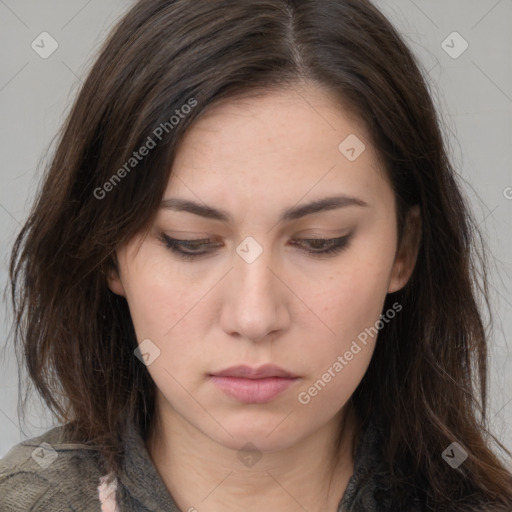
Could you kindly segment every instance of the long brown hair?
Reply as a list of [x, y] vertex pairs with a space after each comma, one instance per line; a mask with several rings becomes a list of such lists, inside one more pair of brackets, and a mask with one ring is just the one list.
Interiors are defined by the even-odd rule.
[[[154, 412], [155, 386], [146, 368], [133, 354], [137, 343], [126, 300], [108, 290], [106, 276], [115, 266], [115, 249], [152, 225], [169, 179], [178, 142], [210, 104], [242, 94], [263, 92], [307, 81], [327, 87], [365, 123], [391, 180], [397, 203], [397, 223], [400, 240], [406, 211], [415, 204], [420, 206], [423, 230], [416, 267], [406, 287], [386, 297], [385, 310], [398, 300], [404, 310], [380, 331], [371, 365], [351, 400], [364, 428], [374, 420], [386, 435], [383, 450], [389, 475], [390, 494], [410, 485], [422, 488], [425, 502], [436, 509], [471, 510], [471, 498], [512, 508], [512, 476], [490, 447], [496, 440], [488, 433], [486, 416], [487, 334], [479, 301], [489, 310], [485, 248], [447, 155], [438, 119], [422, 71], [392, 25], [368, 0], [146, 0], [138, 2], [120, 21], [108, 37], [72, 108], [28, 219], [15, 241], [10, 261], [11, 297], [14, 309], [14, 335], [18, 358], [47, 404], [74, 439], [98, 445], [107, 470], [120, 468], [125, 423], [133, 419], [145, 433]], [[469, 453], [466, 462], [454, 470], [440, 455], [455, 440]], [[155, 143], [142, 159], [133, 154], [151, 143]]]

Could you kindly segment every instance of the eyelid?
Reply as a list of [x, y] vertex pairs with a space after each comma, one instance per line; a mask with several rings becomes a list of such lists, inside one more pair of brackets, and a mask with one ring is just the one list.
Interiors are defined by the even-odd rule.
[[[166, 231], [168, 230], [163, 230], [161, 233], [172, 238], [190, 236], [190, 240], [202, 239], [213, 238], [214, 236], [205, 232], [184, 231], [176, 230]], [[184, 239], [183, 237], [179, 239]]]
[[[315, 237], [325, 239], [332, 239], [350, 235], [353, 230], [349, 226], [345, 229], [329, 229], [315, 228], [303, 229], [295, 233], [294, 238], [300, 238]], [[171, 238], [176, 238], [180, 240], [193, 240], [218, 239], [220, 235], [213, 235], [210, 233], [198, 231], [183, 230], [168, 230], [162, 229], [161, 233]], [[186, 238], [188, 234], [192, 238]]]
[[[313, 237], [309, 238], [305, 237], [292, 239], [291, 245], [301, 247], [301, 251], [317, 259], [324, 259], [337, 256], [349, 248], [351, 244], [354, 230], [347, 235], [329, 238], [321, 237]], [[215, 248], [223, 243], [213, 243], [209, 238], [203, 239], [195, 239], [185, 240], [172, 238], [163, 232], [159, 238], [163, 245], [178, 257], [184, 261], [189, 261], [200, 260], [211, 255], [215, 252]], [[307, 242], [313, 242], [318, 241], [325, 243], [326, 248], [321, 250], [308, 248]], [[195, 252], [193, 249], [203, 246], [210, 246], [206, 250]], [[182, 250], [188, 246], [194, 246], [191, 251]], [[304, 245], [306, 241], [306, 248]]]

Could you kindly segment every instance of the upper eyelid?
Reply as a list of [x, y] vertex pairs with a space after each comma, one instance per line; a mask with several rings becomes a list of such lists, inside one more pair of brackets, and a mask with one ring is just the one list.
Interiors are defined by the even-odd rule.
[[[219, 246], [219, 242], [214, 241], [209, 238], [185, 239], [180, 239], [171, 237], [163, 232], [159, 239], [167, 244], [171, 243], [177, 246], [185, 247], [189, 244], [196, 244], [198, 248], [205, 246], [207, 250], [212, 247], [214, 248]], [[292, 239], [292, 242], [299, 242], [291, 245], [300, 245], [300, 242], [304, 242], [317, 241], [328, 243], [348, 243], [352, 237], [353, 231], [345, 235], [334, 237], [301, 237]]]
[[[354, 231], [345, 235], [333, 238], [324, 238], [320, 237], [312, 238], [294, 238], [291, 245], [300, 247], [303, 251], [319, 258], [331, 256], [335, 256], [350, 246]], [[177, 254], [181, 258], [192, 261], [203, 256], [207, 256], [211, 254], [219, 244], [217, 243], [208, 243], [208, 239], [193, 239], [189, 240], [175, 239], [164, 233], [158, 238], [169, 250]], [[325, 244], [324, 248], [314, 247], [308, 248], [304, 246], [304, 242], [310, 243], [319, 241]], [[197, 246], [193, 246], [195, 242], [200, 242]]]
[[[218, 243], [220, 243], [213, 238], [208, 237], [202, 238], [192, 238], [188, 239], [172, 237], [166, 234], [162, 234], [163, 237], [174, 242], [181, 242], [186, 243], [190, 242], [197, 243], [202, 242], [206, 245], [212, 245]], [[344, 235], [336, 236], [332, 237], [328, 236], [316, 236], [312, 235], [293, 238], [293, 240], [304, 240], [333, 241], [342, 239], [351, 236], [351, 233]]]
[[[323, 239], [327, 240], [340, 238], [344, 236], [348, 236], [354, 231], [353, 227], [348, 227], [345, 229], [325, 229], [331, 234], [321, 233], [322, 228], [311, 228], [308, 230], [303, 229], [293, 238], [308, 239]], [[216, 235], [205, 232], [194, 233], [193, 231], [184, 231], [160, 229], [161, 236], [164, 236], [174, 240], [183, 241], [197, 241], [208, 240], [215, 241], [222, 237], [222, 235]], [[313, 233], [299, 234], [304, 231], [311, 231]], [[187, 233], [192, 238], [186, 238]]]

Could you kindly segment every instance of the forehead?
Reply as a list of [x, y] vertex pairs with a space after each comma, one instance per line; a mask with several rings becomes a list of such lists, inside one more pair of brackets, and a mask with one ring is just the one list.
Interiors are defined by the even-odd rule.
[[170, 182], [164, 197], [181, 197], [226, 206], [237, 197], [249, 204], [257, 201], [260, 207], [295, 202], [307, 194], [310, 200], [335, 193], [368, 197], [378, 192], [386, 179], [366, 132], [365, 126], [332, 95], [324, 89], [312, 86], [303, 86], [226, 100], [207, 109], [189, 130], [181, 142], [175, 157]]
[[[201, 154], [213, 157], [220, 155], [236, 159], [243, 158], [243, 153], [247, 151], [247, 158], [256, 154], [267, 154], [272, 152], [280, 157], [318, 153], [327, 151], [334, 156], [338, 157], [338, 145], [342, 137], [354, 133], [362, 139], [368, 139], [365, 126], [353, 113], [343, 106], [335, 95], [323, 87], [316, 87], [312, 85], [302, 85], [284, 89], [248, 94], [239, 97], [225, 99], [208, 107], [185, 136], [180, 147], [182, 153], [187, 150], [187, 159], [198, 158]], [[193, 155], [191, 149], [196, 149], [196, 155]]]

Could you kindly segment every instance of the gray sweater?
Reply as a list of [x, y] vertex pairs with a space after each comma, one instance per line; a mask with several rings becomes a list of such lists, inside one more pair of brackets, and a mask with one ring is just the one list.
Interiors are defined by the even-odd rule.
[[[22, 512], [26, 511], [41, 512], [98, 512], [102, 510], [98, 488], [101, 475], [93, 448], [83, 444], [72, 444], [62, 438], [62, 427], [56, 427], [42, 435], [25, 441], [13, 447], [0, 462], [0, 512]], [[117, 491], [114, 491], [118, 509], [122, 512], [188, 512], [180, 511], [158, 473], [149, 455], [140, 431], [132, 424], [128, 429], [125, 439], [125, 454], [122, 471], [117, 476]], [[356, 452], [355, 468], [339, 506], [338, 512], [375, 512], [388, 509], [386, 502], [387, 489], [378, 483], [378, 478], [372, 476], [378, 462], [376, 457], [378, 441], [375, 430], [369, 429], [363, 437]], [[415, 506], [409, 505], [402, 510], [415, 511]]]

